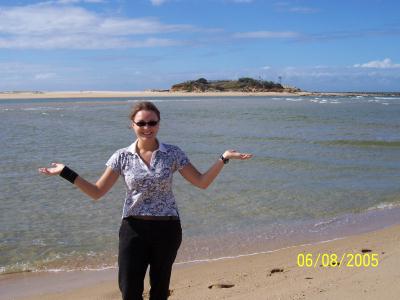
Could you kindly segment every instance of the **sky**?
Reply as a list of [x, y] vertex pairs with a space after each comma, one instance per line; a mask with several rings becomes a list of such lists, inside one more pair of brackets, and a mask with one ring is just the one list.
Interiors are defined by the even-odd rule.
[[277, 82], [309, 91], [374, 91], [381, 92], [400, 91], [400, 1], [394, 0], [307, 0], [268, 1], [264, 0], [51, 0], [34, 1], [30, 0], [0, 0], [0, 91], [78, 91], [82, 90], [121, 91], [138, 91], [150, 89], [169, 89], [173, 84], [202, 77], [211, 80], [229, 79], [233, 80], [243, 77], [250, 77]]

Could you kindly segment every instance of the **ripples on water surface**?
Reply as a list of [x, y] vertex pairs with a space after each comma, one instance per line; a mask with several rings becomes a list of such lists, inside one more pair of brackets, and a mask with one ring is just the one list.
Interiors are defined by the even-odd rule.
[[[285, 245], [284, 240], [316, 240], [337, 235], [355, 226], [361, 231], [379, 218], [379, 225], [399, 222], [398, 206], [400, 199], [400, 97], [278, 97], [189, 98], [161, 98], [153, 99], [161, 111], [162, 117], [159, 139], [168, 143], [176, 144], [186, 151], [193, 164], [202, 171], [206, 171], [224, 149], [231, 148], [253, 153], [255, 158], [247, 162], [232, 161], [208, 190], [201, 190], [187, 184], [178, 173], [175, 177], [175, 193], [181, 213], [185, 240], [180, 252], [180, 261], [253, 251], [275, 246]], [[103, 268], [116, 265], [117, 236], [124, 195], [122, 180], [103, 198], [96, 204], [61, 178], [50, 178], [38, 175], [37, 168], [55, 161], [66, 163], [84, 177], [94, 182], [105, 168], [104, 164], [115, 150], [127, 146], [135, 140], [129, 128], [129, 108], [137, 99], [111, 99], [13, 100], [0, 102], [1, 145], [0, 160], [1, 239], [0, 244], [2, 272], [43, 269]]]

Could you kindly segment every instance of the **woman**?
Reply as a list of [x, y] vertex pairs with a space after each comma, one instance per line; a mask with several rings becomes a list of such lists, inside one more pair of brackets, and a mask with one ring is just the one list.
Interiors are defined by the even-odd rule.
[[172, 189], [172, 175], [177, 169], [184, 178], [197, 187], [205, 189], [211, 184], [226, 163], [231, 159], [247, 160], [253, 155], [230, 150], [225, 151], [206, 173], [202, 174], [192, 165], [184, 152], [177, 146], [161, 143], [157, 138], [160, 122], [160, 112], [152, 102], [138, 102], [133, 108], [130, 116], [131, 124], [137, 138], [135, 142], [128, 147], [117, 150], [106, 163], [106, 168], [103, 174], [95, 184], [90, 183], [62, 163], [52, 163], [52, 167], [39, 169], [40, 173], [48, 175], [60, 175], [75, 185], [84, 193], [96, 200], [106, 194], [122, 174], [127, 188], [119, 236], [119, 254], [118, 258], [119, 272], [118, 279], [121, 292], [124, 300], [142, 299], [144, 280], [147, 268], [150, 265], [150, 300], [163, 300], [168, 298], [171, 269], [181, 243], [182, 233], [179, 215]]

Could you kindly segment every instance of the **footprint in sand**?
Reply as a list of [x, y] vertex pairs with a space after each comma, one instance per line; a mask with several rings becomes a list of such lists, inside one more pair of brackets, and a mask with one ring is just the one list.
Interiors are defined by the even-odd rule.
[[272, 276], [272, 274], [282, 272], [285, 270], [281, 268], [275, 268], [270, 271], [270, 275], [268, 276]]
[[223, 283], [221, 284], [213, 284], [208, 287], [209, 289], [218, 288], [231, 288], [235, 286], [234, 284], [227, 283]]

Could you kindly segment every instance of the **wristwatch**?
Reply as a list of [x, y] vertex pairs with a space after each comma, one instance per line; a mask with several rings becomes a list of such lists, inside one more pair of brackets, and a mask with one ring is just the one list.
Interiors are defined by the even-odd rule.
[[222, 153], [220, 156], [220, 159], [224, 162], [222, 163], [227, 164], [229, 161], [229, 159], [225, 158], [224, 157]]

